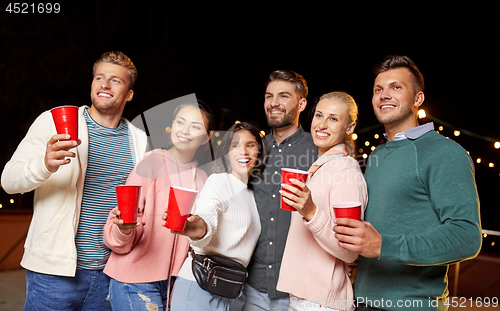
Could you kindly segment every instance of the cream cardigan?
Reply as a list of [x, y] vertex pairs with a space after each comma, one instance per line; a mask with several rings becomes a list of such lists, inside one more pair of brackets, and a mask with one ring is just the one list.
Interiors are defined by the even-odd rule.
[[[79, 137], [82, 141], [81, 145], [71, 150], [77, 154], [68, 165], [61, 166], [57, 172], [53, 173], [47, 170], [44, 164], [44, 159], [47, 143], [52, 136], [56, 134], [56, 129], [50, 111], [45, 111], [35, 120], [2, 172], [1, 182], [2, 186], [7, 193], [20, 193], [35, 190], [33, 210], [33, 216], [25, 243], [25, 251], [20, 265], [31, 271], [47, 274], [63, 276], [74, 276], [76, 271], [77, 252], [74, 240], [79, 219], [84, 180], [87, 166], [88, 148], [88, 131], [83, 112], [88, 106], [80, 106], [79, 111]], [[126, 120], [133, 139], [136, 162], [142, 159], [147, 148], [147, 135]]]

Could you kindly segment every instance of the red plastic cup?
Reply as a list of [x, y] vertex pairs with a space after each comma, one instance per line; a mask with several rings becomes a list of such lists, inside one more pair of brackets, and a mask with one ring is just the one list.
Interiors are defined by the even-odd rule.
[[166, 224], [166, 228], [176, 231], [183, 231], [185, 227], [188, 217], [190, 216], [191, 210], [194, 204], [198, 191], [182, 187], [170, 186], [169, 197], [167, 212]]
[[139, 201], [141, 186], [129, 185], [122, 185], [120, 186], [116, 186], [116, 192], [118, 208], [120, 212], [120, 219], [125, 223], [137, 223], [137, 217], [139, 205]]
[[336, 218], [348, 218], [357, 220], [361, 220], [361, 207], [362, 203], [360, 202], [344, 202], [340, 203], [334, 204], [332, 206], [334, 209], [334, 213]]
[[[307, 179], [309, 173], [306, 171], [288, 168], [282, 168], [281, 171], [281, 183], [284, 184], [290, 185], [296, 188], [301, 189], [290, 182], [290, 179], [296, 179], [300, 181], [305, 183]], [[281, 196], [281, 209], [289, 211], [296, 211], [296, 209], [290, 206], [286, 203], [284, 201], [283, 196]], [[283, 191], [287, 191], [285, 190], [282, 188]]]
[[57, 134], [69, 134], [71, 140], [78, 140], [78, 107], [74, 106], [62, 106], [51, 109], [51, 111], [56, 128]]

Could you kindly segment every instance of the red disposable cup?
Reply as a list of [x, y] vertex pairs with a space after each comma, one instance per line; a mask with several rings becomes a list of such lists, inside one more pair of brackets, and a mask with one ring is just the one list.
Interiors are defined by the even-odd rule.
[[185, 227], [188, 217], [190, 216], [191, 210], [194, 204], [198, 191], [186, 188], [174, 186], [170, 186], [169, 197], [167, 212], [166, 224], [166, 228], [176, 231], [183, 231]]
[[55, 124], [56, 130], [58, 134], [69, 134], [71, 140], [78, 140], [78, 107], [74, 106], [62, 106], [51, 109], [52, 116]]
[[[282, 176], [281, 183], [283, 184], [287, 184], [295, 187], [296, 188], [301, 189], [290, 182], [290, 179], [295, 179], [305, 183], [307, 179], [309, 173], [306, 171], [288, 168], [282, 168], [281, 171], [281, 178]], [[296, 211], [296, 209], [290, 206], [286, 203], [284, 201], [283, 196], [281, 196], [281, 209], [289, 211]], [[287, 191], [285, 190], [282, 188], [283, 191]]]
[[137, 216], [139, 205], [139, 201], [141, 186], [131, 185], [124, 185], [120, 186], [116, 186], [117, 205], [120, 212], [120, 219], [125, 223], [137, 223]]
[[362, 203], [360, 202], [340, 202], [342, 203], [338, 203], [331, 205], [334, 209], [334, 213], [336, 218], [346, 218], [358, 220], [361, 220], [361, 207]]

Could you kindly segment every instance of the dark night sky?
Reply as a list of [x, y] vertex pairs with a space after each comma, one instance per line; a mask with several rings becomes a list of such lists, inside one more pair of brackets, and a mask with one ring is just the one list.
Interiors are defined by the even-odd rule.
[[[394, 2], [365, 6], [355, 2], [351, 5], [275, 4], [260, 5], [252, 2], [226, 6], [162, 3], [151, 4], [123, 3], [103, 4], [100, 0], [62, 4], [60, 14], [10, 14], [5, 12], [6, 2], [0, 13], [0, 98], [2, 105], [0, 136], [4, 147], [0, 157], [1, 167], [7, 162], [34, 119], [43, 111], [62, 104], [89, 104], [93, 62], [105, 51], [120, 50], [132, 58], [139, 72], [133, 101], [126, 106], [124, 116], [131, 120], [142, 111], [174, 98], [192, 93], [209, 104], [217, 115], [216, 122], [226, 128], [235, 120], [253, 121], [266, 128], [263, 106], [264, 83], [269, 74], [276, 69], [292, 69], [302, 74], [309, 83], [309, 103], [324, 93], [336, 90], [346, 91], [354, 97], [360, 108], [358, 129], [377, 124], [371, 106], [372, 66], [386, 54], [400, 54], [410, 56], [420, 68], [426, 81], [426, 100], [423, 107], [429, 114], [463, 129], [500, 140], [498, 91], [500, 64], [499, 4], [495, 1], [483, 5], [467, 4], [442, 8], [408, 7], [407, 2], [404, 8], [390, 7]], [[499, 230], [498, 199], [495, 194], [500, 186], [500, 150], [494, 149], [492, 143], [462, 135], [456, 139], [474, 157], [481, 156], [485, 161], [496, 163], [495, 170], [477, 164], [476, 173], [485, 229]], [[222, 108], [230, 109], [225, 118], [220, 118]], [[301, 120], [306, 128], [310, 125], [304, 113]], [[361, 142], [372, 137], [375, 132], [368, 132]], [[442, 134], [452, 136], [452, 129]]]

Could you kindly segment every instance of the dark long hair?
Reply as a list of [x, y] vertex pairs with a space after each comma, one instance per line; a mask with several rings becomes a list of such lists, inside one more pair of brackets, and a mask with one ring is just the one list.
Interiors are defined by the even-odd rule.
[[257, 143], [259, 151], [257, 160], [255, 165], [250, 172], [250, 179], [255, 178], [262, 178], [264, 174], [262, 174], [266, 164], [265, 161], [267, 157], [267, 149], [261, 137], [258, 128], [253, 123], [247, 122], [240, 122], [242, 123], [237, 123], [231, 126], [222, 138], [220, 146], [217, 151], [215, 156], [216, 160], [212, 169], [213, 173], [231, 172], [231, 167], [225, 157], [229, 152], [232, 140], [235, 133], [242, 130], [247, 130], [254, 136]]
[[215, 128], [214, 116], [212, 111], [206, 102], [201, 100], [197, 99], [197, 102], [188, 101], [183, 103], [176, 107], [173, 115], [175, 120], [179, 111], [188, 106], [193, 107], [199, 109], [202, 114], [207, 118], [208, 124], [206, 124], [206, 130], [209, 137], [208, 143], [203, 146], [200, 146], [196, 152], [194, 157], [198, 162], [199, 166], [208, 163], [214, 160], [214, 153], [212, 145], [212, 140], [211, 135]]

